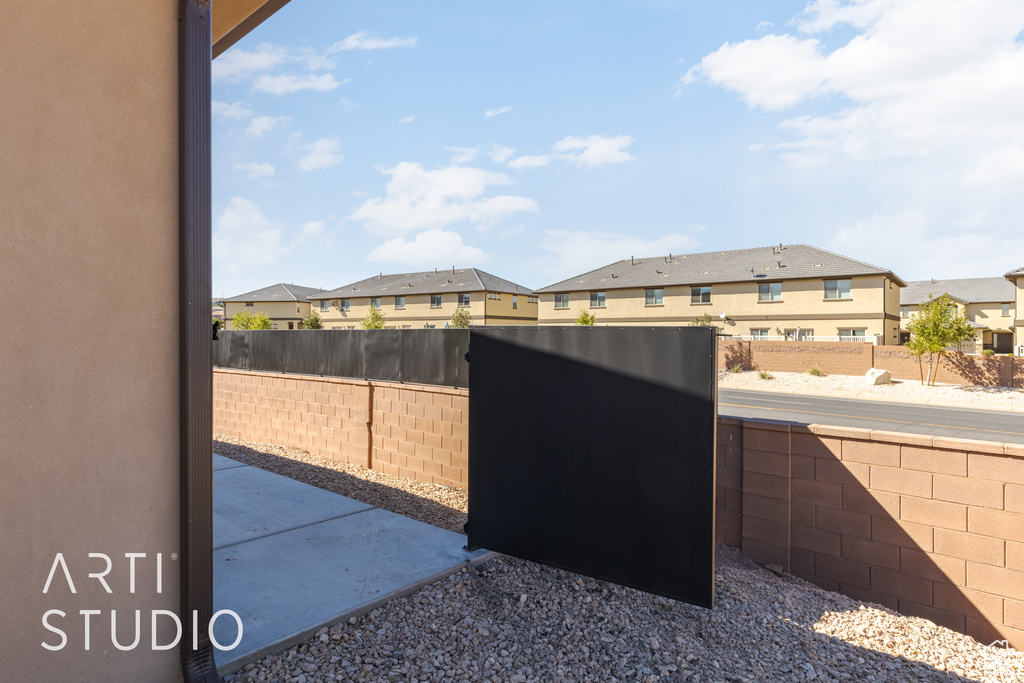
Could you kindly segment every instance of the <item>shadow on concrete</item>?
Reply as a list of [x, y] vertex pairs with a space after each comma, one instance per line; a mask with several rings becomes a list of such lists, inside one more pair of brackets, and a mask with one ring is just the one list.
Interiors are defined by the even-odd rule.
[[[452, 507], [383, 482], [393, 478], [371, 470], [365, 470], [372, 478], [383, 480], [363, 479], [341, 470], [312, 464], [245, 446], [214, 439], [212, 451], [224, 456], [343, 496], [441, 528], [464, 535], [463, 527], [467, 519], [465, 492], [455, 489], [451, 489], [451, 498], [461, 502], [462, 507]], [[353, 467], [339, 462], [339, 466]], [[414, 486], [420, 482], [409, 482]]]

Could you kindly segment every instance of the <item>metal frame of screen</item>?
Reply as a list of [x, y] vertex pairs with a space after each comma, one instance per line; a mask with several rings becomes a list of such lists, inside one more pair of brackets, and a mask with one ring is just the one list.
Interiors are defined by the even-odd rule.
[[716, 405], [716, 338], [714, 328], [572, 327], [486, 327], [470, 331], [469, 520], [467, 527], [469, 546], [490, 549], [706, 607], [713, 605]]

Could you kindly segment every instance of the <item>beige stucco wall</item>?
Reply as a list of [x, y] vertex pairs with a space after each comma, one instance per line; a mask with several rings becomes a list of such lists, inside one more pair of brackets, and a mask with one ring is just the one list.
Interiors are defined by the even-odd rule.
[[[488, 298], [488, 294], [484, 292], [485, 306], [486, 319], [479, 322], [494, 325], [517, 325], [521, 324], [532, 325], [537, 324], [538, 306], [536, 298], [525, 294], [495, 293], [489, 293], [497, 298]], [[516, 307], [512, 308], [514, 299]]]
[[[954, 302], [959, 313], [965, 313], [968, 320], [988, 327], [989, 329], [980, 331], [976, 340], [977, 342], [987, 346], [993, 343], [993, 332], [1000, 333], [1012, 332], [1011, 328], [1014, 324], [1015, 308], [1014, 302], [1012, 300], [1008, 317], [1002, 314], [1002, 302], [962, 303]], [[906, 332], [908, 324], [914, 315], [920, 312], [920, 304], [914, 304], [907, 306], [909, 316], [900, 318], [900, 330]]]
[[[405, 295], [405, 309], [395, 308], [395, 296], [381, 296], [381, 309], [385, 317], [385, 325], [389, 328], [422, 328], [428, 324], [443, 329], [458, 308], [458, 294], [450, 292], [442, 292], [441, 307], [431, 307], [429, 294], [420, 293]], [[359, 328], [360, 323], [369, 313], [370, 297], [349, 297], [350, 308], [346, 311], [340, 309], [341, 298], [328, 299], [329, 307], [327, 311], [320, 310], [320, 299], [313, 300], [313, 307], [320, 315], [325, 328]], [[470, 292], [470, 304], [468, 308], [473, 324], [516, 324], [515, 320], [491, 319], [492, 309], [487, 305], [502, 303], [487, 300], [485, 292]], [[531, 315], [525, 295], [519, 295], [519, 307], [522, 311], [521, 319], [527, 324], [534, 324], [537, 304], [531, 304], [534, 310]], [[511, 295], [503, 294], [503, 300], [507, 298], [508, 311], [499, 314], [511, 316], [514, 312], [511, 308]]]
[[235, 314], [244, 310], [253, 315], [260, 313], [266, 313], [273, 323], [277, 324], [279, 329], [288, 329], [288, 321], [296, 325], [294, 329], [298, 329], [298, 325], [309, 313], [311, 309], [310, 303], [306, 301], [284, 301], [264, 302], [254, 301], [254, 307], [245, 306], [245, 302], [225, 302], [225, 329], [233, 329], [232, 319]]
[[[851, 298], [843, 300], [825, 299], [823, 279], [811, 279], [782, 281], [782, 301], [758, 302], [758, 281], [711, 284], [711, 304], [692, 304], [690, 286], [664, 287], [663, 305], [645, 305], [645, 290], [641, 288], [606, 289], [606, 307], [591, 308], [589, 291], [570, 292], [569, 309], [554, 309], [554, 294], [540, 294], [539, 324], [571, 325], [581, 310], [587, 309], [596, 316], [596, 325], [686, 325], [696, 317], [706, 313], [712, 316], [714, 324], [728, 334], [749, 336], [751, 329], [769, 328], [771, 336], [795, 328], [814, 330], [814, 335], [833, 336], [842, 328], [864, 329], [866, 335], [884, 334], [884, 344], [894, 344], [899, 310], [899, 287], [881, 276], [851, 278]], [[719, 318], [725, 312], [727, 320], [723, 323]]]
[[1016, 286], [1014, 332], [1014, 343], [1015, 353], [1018, 346], [1024, 345], [1024, 277], [1018, 277], [1015, 281]]
[[[179, 550], [177, 296], [178, 136], [177, 1], [150, 0], [107, 6], [63, 0], [8, 0], [0, 30], [0, 127], [4, 138], [0, 164], [0, 267], [5, 285], [5, 328], [0, 350], [0, 540], [0, 679], [5, 681], [148, 682], [180, 681], [178, 650], [151, 652], [149, 620], [151, 609], [179, 610], [178, 565], [168, 557]], [[161, 314], [122, 320], [110, 317], [110, 301], [127, 293]], [[116, 608], [122, 643], [133, 640], [135, 609], [143, 611], [142, 644], [130, 653], [117, 650], [110, 644], [110, 612]], [[69, 616], [54, 621], [69, 637], [64, 650], [50, 653], [40, 643], [58, 644], [60, 637], [42, 628], [42, 615], [49, 609], [61, 609]], [[48, 595], [41, 592], [57, 552], [67, 560], [78, 594], [57, 578]], [[88, 553], [105, 553], [113, 559], [109, 595], [88, 574], [104, 567]], [[83, 650], [83, 608], [103, 611], [92, 619], [91, 650]], [[129, 593], [127, 553], [147, 553], [137, 562], [135, 594]], [[163, 593], [155, 593], [155, 553], [164, 554]], [[42, 322], [38, 302], [60, 303], [57, 315]]]

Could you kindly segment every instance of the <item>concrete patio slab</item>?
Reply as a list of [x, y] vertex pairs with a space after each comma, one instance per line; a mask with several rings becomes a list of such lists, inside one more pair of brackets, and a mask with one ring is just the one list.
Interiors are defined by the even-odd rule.
[[230, 469], [240, 467], [248, 467], [248, 465], [214, 453], [212, 457], [213, 466], [213, 470], [216, 471], [224, 469]]
[[214, 550], [319, 522], [371, 509], [372, 506], [254, 467], [248, 466], [218, 470], [213, 473], [214, 490], [213, 513]]
[[[494, 555], [486, 551], [464, 552], [465, 537], [253, 467], [219, 469], [214, 474], [214, 611], [231, 610], [240, 617], [244, 629], [238, 647], [216, 653], [217, 669], [224, 675], [265, 654], [278, 652], [313, 635], [320, 627], [357, 615], [454, 572], [469, 563], [478, 563]], [[215, 622], [214, 637], [219, 645], [228, 646], [236, 639], [237, 627], [231, 616], [221, 616]]]

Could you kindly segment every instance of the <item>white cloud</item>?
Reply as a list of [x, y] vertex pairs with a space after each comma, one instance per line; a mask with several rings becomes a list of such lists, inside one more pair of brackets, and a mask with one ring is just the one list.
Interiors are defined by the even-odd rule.
[[217, 221], [212, 238], [212, 255], [215, 262], [229, 273], [233, 273], [252, 267], [277, 263], [280, 256], [291, 248], [281, 245], [281, 225], [271, 221], [264, 216], [259, 205], [243, 197], [234, 197]]
[[341, 109], [344, 113], [348, 113], [355, 110], [359, 105], [352, 101], [347, 98], [343, 98], [338, 103]]
[[291, 117], [285, 116], [272, 117], [268, 116], [258, 116], [251, 120], [245, 131], [247, 136], [252, 137], [261, 138], [268, 132], [278, 126], [283, 125], [291, 121]]
[[365, 31], [360, 31], [336, 43], [328, 49], [328, 53], [351, 50], [373, 50], [406, 47], [411, 48], [417, 45], [417, 37], [403, 38], [396, 37], [385, 39]]
[[484, 196], [489, 187], [513, 184], [512, 180], [503, 174], [470, 167], [450, 166], [434, 170], [425, 170], [420, 163], [402, 162], [382, 172], [390, 177], [387, 187], [387, 196], [369, 199], [357, 208], [348, 218], [362, 222], [369, 231], [379, 234], [401, 235], [418, 230], [438, 229], [454, 222], [465, 221], [483, 227], [496, 223], [518, 212], [539, 210], [535, 201], [527, 197], [507, 195], [488, 197]]
[[400, 119], [399, 123], [405, 124], [407, 123], [411, 123], [416, 118], [415, 115], [410, 115]]
[[257, 179], [265, 177], [271, 177], [275, 175], [275, 167], [267, 163], [260, 164], [253, 161], [248, 163], [240, 163], [233, 166], [233, 170], [246, 171], [248, 179]]
[[775, 27], [772, 21], [760, 21], [755, 27], [756, 32], [764, 32]]
[[[1009, 0], [853, 0], [817, 0], [808, 4], [795, 22], [803, 34], [825, 33], [845, 24], [856, 35], [830, 52], [815, 38], [770, 35], [736, 44], [727, 43], [707, 56], [682, 79], [683, 84], [701, 80], [736, 91], [751, 107], [779, 110], [790, 109], [813, 98], [829, 97], [828, 103], [812, 113], [800, 113], [782, 123], [782, 131], [797, 138], [781, 158], [797, 167], [898, 158], [922, 160], [918, 181], [950, 170], [965, 183], [1020, 187], [1014, 156], [1024, 145], [1024, 88], [1024, 44], [1017, 39], [1024, 27], [1024, 4]], [[1010, 166], [1011, 174], [1001, 178], [997, 170]]]
[[305, 90], [324, 92], [332, 90], [348, 81], [338, 82], [332, 74], [313, 75], [309, 74], [301, 76], [292, 74], [272, 75], [261, 75], [252, 86], [255, 91], [264, 91], [279, 96]]
[[313, 170], [331, 167], [341, 163], [345, 157], [339, 153], [340, 140], [333, 138], [322, 138], [302, 148], [310, 151], [309, 155], [299, 160], [298, 165], [301, 170]]
[[555, 157], [549, 154], [543, 154], [539, 155], [525, 155], [517, 157], [508, 161], [508, 166], [513, 169], [520, 170], [530, 168], [535, 168], [548, 166]]
[[247, 108], [245, 104], [241, 102], [237, 102], [230, 104], [214, 100], [211, 104], [211, 112], [214, 116], [218, 116], [225, 119], [234, 119], [236, 120], [245, 119], [253, 116], [254, 112]]
[[[999, 227], [986, 225], [983, 218], [980, 225], [941, 228], [924, 213], [918, 210], [907, 210], [889, 214], [877, 213], [855, 224], [838, 228], [828, 246], [831, 250], [892, 270], [906, 281], [932, 278], [983, 277], [1001, 274], [1020, 267], [1020, 256], [1024, 251], [1024, 240], [1020, 236], [1008, 234]], [[878, 245], [885, 245], [884, 252], [879, 252]]]
[[691, 250], [699, 243], [693, 236], [674, 233], [668, 233], [652, 240], [647, 240], [627, 235], [554, 230], [547, 232], [540, 244], [541, 248], [551, 253], [553, 258], [542, 259], [538, 267], [544, 274], [556, 281], [578, 275], [613, 262], [632, 257], [641, 258]]
[[387, 241], [373, 249], [365, 259], [369, 262], [391, 263], [412, 268], [427, 268], [438, 263], [476, 265], [488, 262], [492, 259], [479, 248], [466, 245], [459, 234], [451, 231], [434, 229], [417, 233], [413, 239], [395, 238]]
[[485, 117], [490, 118], [510, 111], [514, 108], [511, 106], [507, 106], [496, 109], [488, 109], [485, 113]]
[[454, 153], [450, 162], [452, 164], [458, 164], [467, 163], [475, 158], [479, 153], [479, 147], [445, 147], [443, 148]]
[[592, 135], [585, 138], [579, 137], [567, 137], [554, 144], [555, 152], [567, 153], [567, 158], [580, 166], [594, 167], [609, 164], [619, 163], [634, 159], [623, 149], [633, 143], [633, 138], [627, 135], [623, 135], [612, 138], [599, 135]]
[[317, 237], [321, 235], [325, 226], [325, 221], [307, 221], [304, 225], [298, 240], [298, 243], [302, 243], [307, 239]]
[[506, 146], [499, 145], [492, 142], [491, 147], [490, 155], [493, 161], [497, 163], [504, 163], [511, 159], [515, 152], [513, 148]]
[[288, 49], [281, 46], [264, 43], [257, 46], [255, 50], [249, 51], [236, 47], [231, 48], [212, 62], [211, 69], [211, 74], [213, 81], [223, 80], [238, 81], [250, 76], [257, 72], [270, 70], [289, 62], [295, 61], [295, 58]]
[[509, 167], [518, 170], [548, 166], [555, 160], [562, 160], [579, 166], [594, 167], [628, 161], [634, 158], [623, 149], [634, 142], [632, 136], [624, 135], [610, 137], [599, 135], [592, 135], [585, 137], [567, 137], [553, 144], [553, 153], [534, 155], [523, 155], [507, 161]]

